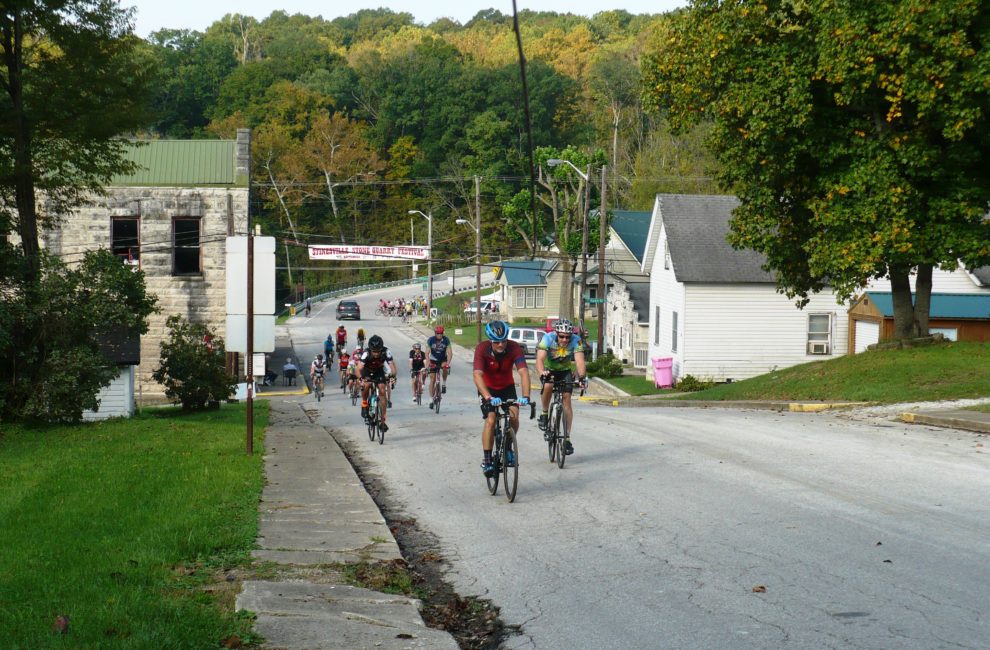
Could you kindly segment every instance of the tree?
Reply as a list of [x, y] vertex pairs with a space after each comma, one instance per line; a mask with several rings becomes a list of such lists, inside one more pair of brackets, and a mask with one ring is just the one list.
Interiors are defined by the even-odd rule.
[[84, 409], [98, 408], [97, 394], [100, 388], [109, 385], [118, 369], [101, 351], [99, 341], [117, 340], [124, 332], [134, 337], [148, 330], [147, 317], [156, 310], [156, 299], [146, 293], [143, 272], [124, 264], [107, 250], [89, 252], [77, 267], [71, 268], [43, 251], [39, 253], [39, 277], [29, 286], [22, 275], [27, 272], [22, 252], [7, 249], [0, 258], [0, 354], [0, 422], [19, 419], [49, 422], [78, 421]]
[[170, 337], [160, 343], [161, 357], [159, 366], [153, 373], [154, 379], [165, 386], [166, 396], [188, 410], [204, 408], [210, 404], [227, 398], [234, 393], [236, 378], [227, 373], [224, 363], [224, 342], [207, 325], [186, 322], [181, 316], [174, 315], [166, 319]]
[[[97, 192], [116, 173], [131, 170], [123, 155], [125, 143], [116, 137], [146, 124], [147, 87], [150, 77], [150, 58], [137, 56], [138, 39], [131, 34], [130, 11], [103, 0], [20, 0], [5, 3], [0, 13], [0, 150], [0, 203], [2, 236], [16, 227], [28, 269], [26, 279], [32, 283], [39, 274], [39, 228], [54, 222], [57, 217], [83, 202], [87, 192]], [[41, 195], [47, 208], [39, 215], [37, 207]], [[112, 107], [113, 119], [107, 119], [108, 108]]]
[[[990, 7], [978, 0], [900, 0], [878, 4], [784, 1], [733, 3], [701, 0], [662, 31], [643, 67], [651, 106], [668, 112], [674, 124], [684, 127], [709, 118], [714, 124], [709, 143], [720, 165], [718, 178], [742, 200], [732, 220], [730, 242], [765, 254], [781, 290], [794, 298], [831, 285], [841, 300], [849, 297], [872, 278], [891, 277], [896, 337], [927, 333], [932, 268], [990, 264], [990, 222], [985, 217], [990, 199], [990, 123], [990, 71], [986, 47], [990, 38]], [[916, 296], [913, 302], [908, 278], [916, 268]]]

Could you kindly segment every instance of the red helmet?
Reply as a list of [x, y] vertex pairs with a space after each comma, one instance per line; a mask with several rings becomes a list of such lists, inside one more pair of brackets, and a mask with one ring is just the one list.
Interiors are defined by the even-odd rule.
[[444, 333], [444, 327], [439, 325], [435, 327], [435, 334], [438, 335], [443, 335]]

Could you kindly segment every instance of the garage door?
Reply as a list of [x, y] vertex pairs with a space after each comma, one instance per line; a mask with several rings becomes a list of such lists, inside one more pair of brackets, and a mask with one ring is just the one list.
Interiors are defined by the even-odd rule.
[[875, 344], [879, 341], [880, 325], [881, 324], [862, 320], [857, 320], [855, 326], [855, 353], [859, 353], [865, 351], [869, 345]]

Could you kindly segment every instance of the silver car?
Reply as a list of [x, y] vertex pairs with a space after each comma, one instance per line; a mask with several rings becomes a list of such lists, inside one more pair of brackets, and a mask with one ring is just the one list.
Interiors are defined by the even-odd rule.
[[510, 326], [508, 338], [520, 344], [527, 356], [535, 356], [537, 346], [545, 333], [543, 329], [531, 327], [518, 327]]

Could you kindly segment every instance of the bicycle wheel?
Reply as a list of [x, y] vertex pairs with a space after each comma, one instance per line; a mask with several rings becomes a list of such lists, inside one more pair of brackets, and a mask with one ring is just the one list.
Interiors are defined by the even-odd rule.
[[439, 377], [437, 381], [433, 387], [433, 392], [434, 412], [438, 414], [440, 409], [441, 397], [442, 395], [440, 382]]
[[377, 431], [377, 423], [376, 419], [377, 411], [377, 398], [373, 395], [369, 401], [369, 409], [368, 432], [370, 440], [374, 442]]
[[377, 425], [377, 433], [380, 446], [384, 441], [385, 431], [382, 426], [383, 422], [382, 404], [380, 400], [378, 403], [375, 417]]
[[322, 381], [317, 379], [314, 383], [314, 391], [316, 395], [317, 401], [320, 402], [322, 398]]
[[557, 458], [556, 459], [558, 468], [563, 468], [565, 463], [566, 456], [565, 449], [565, 437], [564, 428], [565, 424], [562, 411], [562, 408], [558, 407], [555, 414], [553, 427]]
[[510, 503], [514, 501], [517, 487], [519, 459], [515, 433], [513, 429], [510, 427], [506, 429], [502, 449], [502, 470], [504, 478], [504, 486], [506, 497]]
[[502, 443], [502, 435], [500, 430], [496, 429], [495, 435], [494, 446], [492, 452], [492, 459], [495, 469], [492, 476], [486, 476], [486, 480], [489, 491], [491, 495], [496, 495], [499, 482], [499, 466]]
[[548, 415], [545, 432], [547, 436], [548, 452], [550, 462], [554, 462], [556, 458], [557, 446], [553, 424], [554, 420], [559, 409], [557, 405], [552, 402], [550, 408]]

